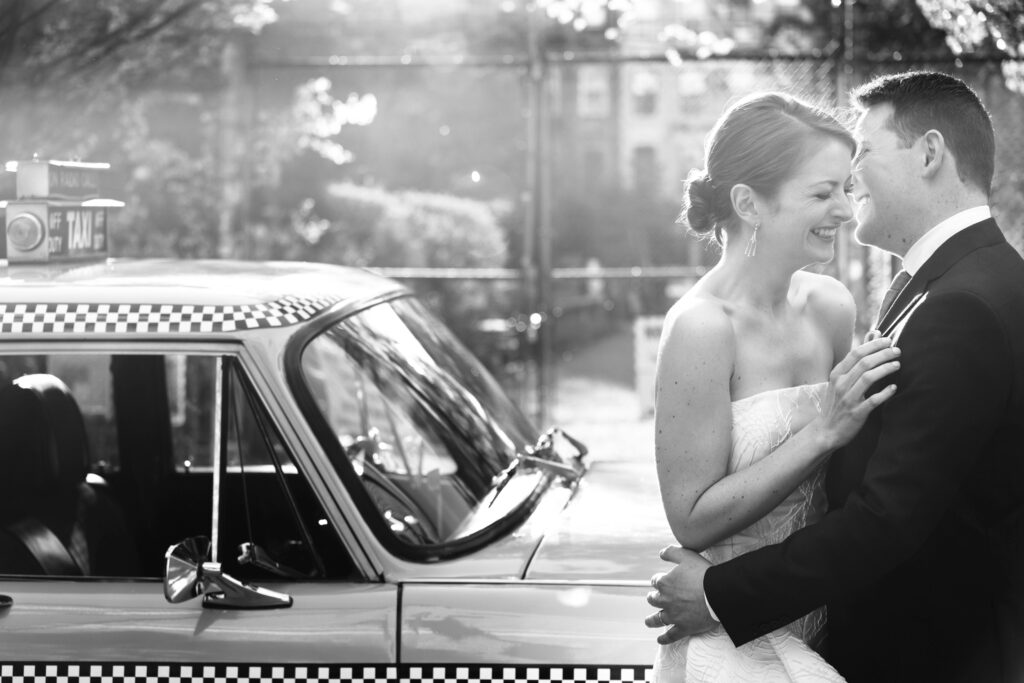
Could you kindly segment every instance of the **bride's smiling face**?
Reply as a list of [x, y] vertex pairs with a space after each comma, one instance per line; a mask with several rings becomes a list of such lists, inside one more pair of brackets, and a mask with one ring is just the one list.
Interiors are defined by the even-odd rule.
[[848, 192], [850, 180], [852, 149], [839, 139], [822, 137], [808, 143], [813, 150], [790, 178], [783, 182], [774, 198], [762, 203], [767, 206], [758, 235], [757, 255], [788, 263], [794, 262], [801, 266], [811, 263], [826, 263], [835, 256], [835, 242], [841, 225], [852, 218], [853, 214]]

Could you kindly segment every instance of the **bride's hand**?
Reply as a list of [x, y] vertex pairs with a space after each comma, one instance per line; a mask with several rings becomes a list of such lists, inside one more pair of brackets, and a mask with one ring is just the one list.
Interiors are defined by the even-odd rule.
[[871, 411], [893, 395], [896, 388], [894, 384], [890, 384], [870, 396], [865, 396], [868, 389], [880, 380], [898, 370], [900, 350], [886, 337], [880, 337], [854, 348], [830, 373], [828, 388], [821, 409], [821, 414], [814, 422], [823, 438], [826, 450], [830, 451], [846, 444], [854, 437], [864, 423]]

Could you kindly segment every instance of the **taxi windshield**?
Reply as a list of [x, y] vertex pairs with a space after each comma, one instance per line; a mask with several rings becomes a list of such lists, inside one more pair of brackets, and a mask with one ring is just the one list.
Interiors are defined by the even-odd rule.
[[370, 307], [327, 328], [308, 343], [301, 354], [301, 376], [318, 414], [331, 430], [324, 446], [342, 480], [359, 483], [356, 501], [365, 493], [385, 534], [408, 545], [423, 547], [450, 544], [486, 528], [528, 498], [542, 481], [540, 474], [524, 474], [514, 486], [503, 485], [502, 476], [520, 453], [536, 441], [537, 432], [477, 359], [414, 298], [401, 298]]

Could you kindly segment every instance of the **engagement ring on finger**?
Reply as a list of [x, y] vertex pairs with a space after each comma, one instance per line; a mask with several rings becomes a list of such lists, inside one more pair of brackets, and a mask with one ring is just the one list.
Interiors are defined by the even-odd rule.
[[661, 610], [657, 612], [657, 614], [658, 620], [663, 627], [667, 625], [664, 619], [664, 614], [663, 610]]

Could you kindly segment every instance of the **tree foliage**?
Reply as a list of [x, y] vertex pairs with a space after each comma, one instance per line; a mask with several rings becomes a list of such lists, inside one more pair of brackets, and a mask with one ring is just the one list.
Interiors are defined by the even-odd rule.
[[[128, 206], [115, 217], [118, 225], [111, 249], [118, 255], [212, 256], [224, 253], [225, 203], [237, 195], [238, 211], [228, 221], [232, 230], [243, 230], [248, 203], [237, 186], [251, 179], [264, 188], [280, 181], [272, 171], [308, 148], [337, 163], [349, 161], [345, 150], [332, 140], [344, 125], [373, 118], [373, 100], [339, 101], [330, 94], [330, 82], [314, 79], [289, 92], [290, 105], [272, 120], [261, 118], [258, 127], [250, 124], [252, 101], [245, 101], [247, 50], [254, 37], [277, 19], [272, 0], [250, 0], [228, 3], [218, 0], [4, 0], [0, 32], [0, 159], [59, 158], [110, 162], [113, 168], [104, 193], [125, 200]], [[8, 181], [1, 190], [9, 197], [14, 185]]]
[[[948, 59], [951, 55], [943, 30], [931, 24], [914, 0], [873, 0], [869, 2], [846, 0], [840, 5], [820, 0], [803, 0], [804, 12], [782, 15], [768, 27], [769, 46], [785, 54], [787, 45], [806, 46], [810, 44], [822, 45], [822, 54], [842, 55], [844, 47], [842, 41], [847, 7], [852, 11], [852, 32], [853, 58], [865, 60], [914, 59], [925, 60]], [[794, 32], [811, 39], [791, 39], [786, 36]]]
[[[508, 247], [506, 235], [492, 206], [482, 201], [442, 194], [413, 191], [390, 191], [383, 188], [343, 183], [329, 185], [318, 200], [306, 199], [282, 221], [252, 224], [245, 245], [245, 256], [252, 258], [306, 260], [370, 267], [478, 268], [501, 267], [506, 264]], [[502, 286], [482, 287], [479, 283], [463, 282], [425, 281], [417, 284], [417, 292], [427, 300], [457, 332], [469, 336], [473, 322], [483, 317], [509, 315], [514, 310], [512, 293]]]
[[1024, 65], [1019, 60], [1024, 58], [1024, 14], [1019, 0], [916, 0], [931, 25], [944, 31], [949, 48], [957, 56], [977, 52], [1010, 57], [1013, 61], [1005, 61], [1002, 66], [1003, 74], [1009, 88], [1024, 95]]
[[317, 249], [356, 265], [431, 267], [483, 267], [504, 265], [506, 246], [495, 212], [482, 202], [453, 196], [411, 191], [392, 193], [379, 188], [340, 184], [329, 187], [323, 211], [331, 224], [316, 242]]
[[0, 104], [6, 113], [0, 122], [1, 151], [9, 158], [39, 151], [48, 156], [88, 156], [119, 135], [108, 122], [117, 120], [120, 107], [138, 91], [186, 86], [198, 90], [217, 88], [217, 64], [224, 40], [235, 25], [236, 12], [217, 0], [88, 0], [5, 0], [0, 17]]
[[217, 218], [211, 125], [221, 85], [220, 58], [232, 33], [256, 28], [263, 0], [227, 4], [213, 0], [4, 0], [0, 27], [0, 159], [51, 158], [110, 162], [114, 170], [107, 179], [105, 194], [126, 200], [129, 207], [114, 218], [124, 226], [112, 242], [113, 253], [209, 254]]

